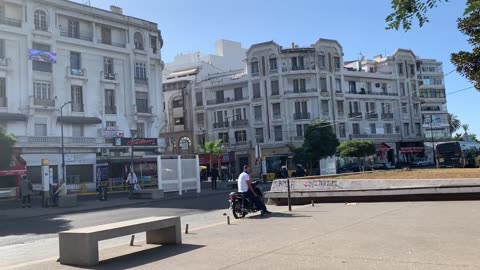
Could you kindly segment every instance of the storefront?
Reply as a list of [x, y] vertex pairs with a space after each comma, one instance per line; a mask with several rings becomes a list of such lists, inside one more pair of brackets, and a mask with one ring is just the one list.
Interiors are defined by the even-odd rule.
[[376, 158], [375, 162], [380, 163], [389, 162], [390, 164], [394, 164], [395, 162], [395, 150], [393, 145], [393, 147], [386, 143], [375, 144], [376, 152]]
[[26, 162], [19, 156], [14, 156], [12, 159], [12, 163], [9, 169], [4, 171], [0, 171], [0, 198], [4, 198], [19, 197], [20, 195], [20, 186], [21, 176], [26, 174]]
[[399, 142], [398, 145], [398, 160], [401, 162], [406, 163], [410, 163], [415, 160], [417, 159], [425, 156], [424, 152], [425, 152], [424, 142]]

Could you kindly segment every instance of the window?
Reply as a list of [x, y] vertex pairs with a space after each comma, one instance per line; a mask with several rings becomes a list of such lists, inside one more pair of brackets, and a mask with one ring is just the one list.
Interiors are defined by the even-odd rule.
[[272, 105], [272, 109], [273, 119], [277, 119], [281, 118], [281, 114], [280, 103], [273, 103]]
[[246, 130], [238, 130], [240, 131], [235, 131], [234, 135], [235, 137], [235, 141], [238, 142], [245, 142], [247, 141], [247, 137]]
[[291, 58], [292, 66], [292, 70], [303, 70], [304, 68], [304, 57], [302, 56], [296, 56], [298, 57], [293, 57]]
[[34, 13], [34, 20], [35, 30], [46, 31], [48, 30], [47, 23], [47, 17], [46, 13], [42, 10], [36, 10]]
[[116, 114], [115, 92], [113, 89], [105, 89], [105, 110], [106, 114]]
[[337, 101], [337, 111], [338, 113], [342, 113], [343, 115], [344, 111], [344, 102], [342, 101]]
[[367, 93], [371, 94], [372, 92], [372, 82], [366, 82], [367, 92]]
[[233, 120], [239, 120], [246, 119], [246, 108], [243, 108], [243, 116], [242, 113], [242, 108], [237, 108], [233, 110], [232, 111]]
[[308, 110], [307, 109], [307, 102], [305, 101], [298, 101], [300, 102], [295, 102], [295, 113], [299, 114], [304, 113], [306, 114]]
[[374, 123], [370, 123], [369, 127], [370, 125], [370, 134], [376, 134], [376, 124]]
[[420, 97], [425, 98], [444, 98], [445, 96], [445, 89], [421, 89], [420, 92]]
[[229, 137], [227, 132], [221, 132], [219, 133], [218, 134], [218, 139], [220, 139], [222, 143], [228, 143], [229, 141]]
[[253, 90], [253, 98], [259, 98], [261, 97], [260, 84], [258, 83], [254, 83], [252, 84]]
[[354, 81], [349, 81], [349, 91], [350, 93], [354, 93], [355, 95], [356, 91], [356, 82]]
[[277, 64], [277, 58], [270, 58], [269, 61], [270, 70], [272, 71], [276, 71], [278, 69]]
[[145, 138], [145, 124], [143, 123], [137, 123], [137, 130], [136, 137], [139, 138]]
[[104, 57], [104, 69], [105, 79], [115, 79], [114, 69], [113, 62], [113, 58]]
[[294, 79], [293, 82], [293, 89], [295, 93], [304, 92], [306, 92], [306, 80], [304, 79]]
[[184, 118], [182, 117], [176, 117], [178, 118], [174, 118], [174, 123], [176, 126], [181, 125], [185, 124], [184, 123]]
[[322, 114], [329, 114], [329, 101], [327, 100], [322, 100], [321, 103]]
[[82, 71], [81, 70], [81, 57], [80, 53], [76, 52], [70, 52], [70, 62], [71, 74], [74, 75], [81, 75]]
[[301, 137], [305, 136], [303, 134], [303, 125], [299, 124], [297, 124], [296, 127], [296, 135], [297, 137]]
[[196, 121], [198, 125], [204, 125], [204, 113], [197, 113], [196, 116]]
[[405, 136], [409, 136], [410, 135], [409, 128], [409, 123], [403, 123], [404, 132]]
[[143, 36], [140, 32], [136, 32], [134, 35], [134, 45], [135, 49], [140, 50], [144, 50], [144, 41]]
[[319, 57], [319, 64], [320, 68], [326, 68], [326, 62], [325, 55], [323, 54], [321, 54], [317, 57]]
[[136, 95], [136, 104], [137, 112], [142, 113], [149, 113], [148, 97], [148, 93], [144, 92], [138, 92], [137, 90]]
[[387, 114], [391, 113], [391, 104], [389, 103], [382, 103], [382, 112], [383, 114]]
[[218, 111], [214, 114], [215, 120], [215, 122], [218, 123], [223, 123], [224, 121], [224, 117], [226, 122], [227, 118], [227, 114], [226, 111]]
[[83, 112], [83, 99], [82, 86], [71, 86], [71, 90], [72, 106], [72, 111], [77, 112]]
[[152, 51], [155, 55], [156, 54], [158, 49], [157, 42], [158, 44], [157, 40], [157, 36], [150, 35], [150, 45], [152, 49]]
[[262, 106], [256, 106], [252, 107], [254, 108], [254, 119], [257, 120], [262, 120], [263, 116], [262, 115]]
[[320, 78], [320, 88], [322, 92], [326, 92], [327, 90], [327, 82], [326, 78]]
[[257, 143], [263, 143], [264, 141], [264, 135], [263, 128], [256, 128], [255, 130], [255, 134]]
[[[32, 68], [34, 71], [47, 72], [52, 72], [52, 63], [40, 61], [32, 60]], [[42, 51], [46, 52], [50, 52], [50, 46], [48, 45], [41, 44], [37, 43], [33, 43], [32, 46], [33, 49]]]
[[116, 122], [114, 121], [106, 121], [106, 127], [115, 127], [116, 129]]
[[218, 90], [220, 91], [216, 91], [216, 102], [217, 104], [222, 103], [224, 103], [224, 91], [222, 90]]
[[271, 83], [271, 95], [274, 96], [278, 96], [279, 94], [279, 81], [277, 80], [272, 80]]
[[47, 136], [47, 124], [45, 123], [35, 123], [34, 128], [34, 132], [35, 136], [43, 136], [43, 137]]
[[281, 141], [283, 140], [282, 127], [283, 126], [274, 126], [274, 140], [277, 141]]
[[370, 73], [375, 73], [375, 67], [370, 67], [369, 70]]
[[405, 89], [405, 85], [402, 81], [400, 84], [400, 88], [401, 96], [405, 96], [406, 94]]
[[408, 113], [407, 108], [407, 103], [403, 103], [401, 104], [402, 112], [403, 113]]
[[102, 26], [101, 29], [101, 41], [103, 44], [107, 44], [111, 45], [112, 44], [111, 37], [111, 29], [107, 27]]
[[243, 99], [243, 95], [242, 88], [240, 87], [238, 88], [234, 88], [234, 98], [236, 101], [241, 100]]
[[72, 137], [83, 137], [84, 135], [84, 126], [81, 124], [73, 124], [72, 127]]
[[349, 107], [351, 113], [356, 113], [360, 112], [360, 109], [359, 102], [355, 101], [354, 102], [350, 102], [349, 105], [350, 109]]
[[402, 75], [404, 74], [403, 67], [403, 63], [398, 63], [398, 72], [401, 76]]
[[387, 93], [387, 83], [382, 83], [381, 85], [382, 93], [385, 94]]
[[367, 102], [365, 103], [366, 107], [366, 113], [376, 113], [376, 106], [375, 102]]
[[203, 96], [202, 92], [196, 92], [195, 96], [196, 100], [196, 106], [203, 106]]
[[256, 61], [252, 61], [251, 64], [251, 71], [252, 75], [258, 75], [259, 71], [259, 68], [258, 61], [254, 60]]
[[34, 82], [33, 86], [34, 88], [34, 98], [36, 99], [45, 100], [49, 100], [51, 95], [51, 84], [48, 82]]
[[411, 76], [414, 76], [415, 74], [415, 65], [414, 64], [410, 64], [409, 66], [410, 68], [410, 72]]
[[415, 104], [413, 105], [414, 111], [414, 113], [419, 113], [419, 104]]
[[146, 68], [146, 64], [144, 63], [139, 62], [135, 63], [135, 79], [145, 80], [147, 79]]
[[334, 61], [335, 69], [340, 69], [341, 67], [340, 57], [338, 56], [334, 56]]
[[79, 39], [80, 37], [80, 25], [79, 21], [74, 20], [70, 19], [68, 21], [68, 37], [75, 38]]
[[346, 127], [345, 123], [339, 123], [339, 137], [344, 138], [346, 137]]
[[0, 39], [0, 59], [5, 59], [5, 41], [4, 39]]
[[420, 123], [415, 123], [416, 136], [420, 137], [421, 135], [421, 127]]
[[337, 92], [342, 92], [342, 88], [341, 79], [337, 79], [339, 78], [335, 79], [336, 89], [335, 87], [336, 91]]
[[385, 124], [384, 125], [385, 133], [388, 134], [393, 134], [393, 128], [391, 123], [387, 123]]
[[411, 82], [412, 95], [413, 97], [417, 97], [417, 91], [416, 84], [415, 82]]
[[356, 135], [359, 135], [360, 133], [360, 127], [358, 123], [353, 123], [352, 126], [352, 133]]
[[4, 78], [0, 78], [0, 107], [5, 107], [7, 106], [6, 87], [6, 79]]
[[172, 102], [172, 107], [175, 108], [183, 108], [183, 99], [180, 97], [175, 98]]

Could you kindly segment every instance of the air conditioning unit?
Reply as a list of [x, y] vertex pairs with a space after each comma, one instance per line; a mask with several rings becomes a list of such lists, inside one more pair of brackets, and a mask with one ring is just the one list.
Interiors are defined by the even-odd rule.
[[110, 154], [110, 150], [107, 148], [102, 148], [101, 154], [103, 155], [101, 156], [109, 156]]

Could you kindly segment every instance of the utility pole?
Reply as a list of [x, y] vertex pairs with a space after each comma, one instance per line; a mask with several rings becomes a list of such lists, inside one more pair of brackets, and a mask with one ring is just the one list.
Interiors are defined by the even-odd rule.
[[65, 183], [64, 192], [67, 192], [66, 173], [65, 164], [65, 160], [64, 141], [63, 122], [64, 121], [63, 116], [63, 108], [67, 105], [72, 103], [74, 101], [69, 101], [65, 103], [60, 107], [61, 120], [62, 119], [60, 122], [61, 124], [61, 143], [62, 161], [62, 184]]

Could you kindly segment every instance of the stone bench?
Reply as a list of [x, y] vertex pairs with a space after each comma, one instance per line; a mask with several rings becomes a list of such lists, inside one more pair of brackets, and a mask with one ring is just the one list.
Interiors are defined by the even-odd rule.
[[163, 190], [153, 189], [146, 189], [144, 190], [135, 190], [129, 193], [129, 199], [160, 199], [164, 198], [164, 194]]
[[98, 264], [99, 260], [98, 249], [98, 241], [134, 234], [142, 232], [146, 232], [146, 240], [147, 244], [182, 244], [181, 231], [181, 226], [180, 217], [148, 217], [139, 219], [84, 228], [65, 231], [59, 233], [59, 238], [60, 264], [66, 264], [84, 266], [92, 266]]

